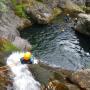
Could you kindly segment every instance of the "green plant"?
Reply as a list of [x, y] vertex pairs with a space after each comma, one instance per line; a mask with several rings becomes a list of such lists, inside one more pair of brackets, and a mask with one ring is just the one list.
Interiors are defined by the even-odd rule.
[[27, 17], [26, 13], [25, 15], [25, 10], [24, 9], [25, 7], [23, 3], [22, 2], [17, 4], [17, 0], [11, 0], [13, 4], [15, 13], [19, 16], [22, 17]]
[[0, 39], [0, 51], [9, 52], [15, 51], [19, 51], [21, 49], [19, 49], [15, 46], [9, 41], [5, 39]]

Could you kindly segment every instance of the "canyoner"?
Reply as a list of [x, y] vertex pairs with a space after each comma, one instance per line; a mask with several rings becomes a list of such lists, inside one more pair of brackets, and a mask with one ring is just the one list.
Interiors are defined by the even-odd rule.
[[13, 89], [16, 90], [40, 90], [40, 83], [34, 79], [34, 76], [33, 78], [31, 71], [30, 73], [30, 69], [29, 71], [28, 68], [27, 64], [38, 64], [38, 60], [34, 57], [32, 55], [30, 52], [15, 52], [11, 54], [7, 59], [7, 67], [8, 65], [11, 71], [14, 75], [13, 80]]

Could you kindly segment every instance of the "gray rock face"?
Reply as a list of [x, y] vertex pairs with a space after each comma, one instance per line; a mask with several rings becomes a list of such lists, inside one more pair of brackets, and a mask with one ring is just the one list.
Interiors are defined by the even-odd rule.
[[15, 38], [15, 36], [19, 36], [19, 31], [18, 33], [17, 28], [20, 22], [20, 19], [16, 16], [15, 16], [13, 11], [9, 11], [5, 13], [2, 13], [2, 16], [0, 18], [0, 37], [1, 37], [11, 40], [9, 41], [13, 41]]
[[80, 14], [78, 15], [80, 19], [76, 25], [76, 26], [75, 30], [83, 34], [90, 36], [90, 15], [88, 14]]
[[[18, 27], [22, 27], [26, 24], [23, 24], [26, 22], [22, 22], [22, 21], [19, 17], [15, 15], [13, 11], [6, 5], [6, 6], [8, 10], [4, 12], [5, 11], [1, 11], [0, 14], [0, 38], [4, 38], [12, 42], [15, 42], [13, 44], [17, 46], [19, 49], [20, 47], [20, 45], [18, 44], [20, 44], [16, 38], [17, 37], [19, 37], [19, 40], [21, 39], [22, 41], [22, 45], [26, 45], [27, 44], [30, 49], [29, 45], [30, 47], [29, 43], [26, 43], [26, 40], [23, 40], [18, 36], [20, 36], [19, 31], [17, 29]], [[22, 49], [22, 46], [21, 47]]]

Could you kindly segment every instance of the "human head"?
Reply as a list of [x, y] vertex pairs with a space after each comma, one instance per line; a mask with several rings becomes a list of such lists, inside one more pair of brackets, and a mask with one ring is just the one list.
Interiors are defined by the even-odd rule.
[[30, 59], [32, 55], [31, 52], [25, 52], [24, 55], [24, 60], [29, 60]]

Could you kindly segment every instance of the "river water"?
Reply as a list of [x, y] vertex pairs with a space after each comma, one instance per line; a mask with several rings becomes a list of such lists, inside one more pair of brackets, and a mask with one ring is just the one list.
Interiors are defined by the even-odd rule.
[[25, 38], [25, 39], [29, 40], [29, 41], [33, 47], [32, 51], [34, 55], [38, 58], [43, 62], [52, 66], [56, 67], [60, 67], [65, 69], [74, 70], [78, 70], [78, 69], [90, 67], [90, 38], [80, 34], [76, 33], [71, 27], [72, 27], [72, 23], [67, 23], [63, 22], [63, 20], [59, 17], [57, 17], [57, 19], [53, 21], [53, 23], [49, 25], [33, 25], [33, 26], [29, 28], [24, 30], [25, 31], [21, 31], [21, 37]]

